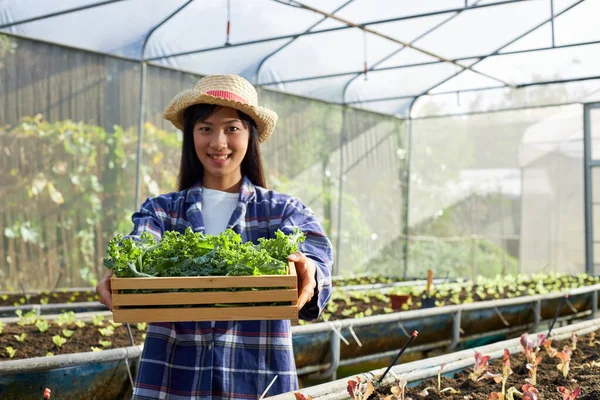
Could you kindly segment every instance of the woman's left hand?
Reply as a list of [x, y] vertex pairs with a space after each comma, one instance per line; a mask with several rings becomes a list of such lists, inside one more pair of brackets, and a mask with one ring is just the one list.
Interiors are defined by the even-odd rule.
[[306, 255], [299, 251], [288, 256], [289, 261], [295, 262], [296, 271], [298, 279], [298, 289], [299, 293], [298, 302], [298, 310], [302, 309], [303, 306], [312, 299], [317, 284], [315, 279], [316, 271], [316, 265], [311, 259], [306, 257]]

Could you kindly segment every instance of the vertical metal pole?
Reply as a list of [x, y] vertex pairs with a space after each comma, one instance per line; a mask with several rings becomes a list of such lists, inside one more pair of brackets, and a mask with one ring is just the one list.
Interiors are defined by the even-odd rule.
[[139, 209], [139, 201], [141, 185], [141, 174], [142, 150], [143, 130], [145, 107], [145, 88], [147, 64], [144, 60], [140, 64], [141, 68], [140, 83], [139, 114], [138, 127], [138, 141], [137, 154], [136, 173], [135, 196], [134, 212]]
[[536, 332], [538, 331], [540, 323], [541, 323], [541, 300], [537, 300], [534, 304], [534, 309], [533, 307], [534, 313], [534, 324], [533, 331]]
[[461, 323], [461, 310], [460, 310], [453, 314], [453, 318], [452, 333], [453, 331], [452, 341], [450, 345], [449, 346], [449, 350], [455, 350], [459, 342], [460, 337]]
[[554, 0], [550, 0], [551, 21], [551, 33], [552, 43], [552, 47], [555, 47], [555, 34], [554, 15]]
[[340, 152], [340, 167], [338, 190], [338, 210], [337, 231], [336, 252], [335, 256], [337, 260], [333, 266], [333, 275], [339, 275], [339, 268], [340, 262], [342, 230], [341, 231], [342, 221], [342, 213], [343, 201], [342, 203], [344, 168], [344, 160], [343, 153], [346, 140], [345, 141], [346, 118], [347, 106], [343, 106], [342, 123], [342, 128], [340, 134], [339, 150]]
[[410, 199], [411, 173], [412, 152], [413, 144], [413, 129], [412, 110], [414, 105], [418, 99], [416, 96], [411, 102], [408, 111], [408, 116], [407, 121], [408, 125], [407, 150], [406, 164], [407, 168], [406, 168], [405, 194], [403, 215], [404, 219], [403, 233], [404, 237], [403, 252], [404, 269], [403, 273], [403, 277], [407, 279], [408, 267], [409, 239], [410, 231], [409, 227]]
[[596, 290], [592, 292], [592, 304], [591, 319], [595, 319], [598, 309], [598, 291]]
[[591, 146], [591, 142], [590, 109], [588, 105], [584, 105], [584, 190], [584, 198], [585, 202], [584, 207], [585, 231], [585, 249], [586, 271], [589, 275], [594, 273], [594, 253], [593, 244], [594, 240], [592, 202], [592, 194], [591, 163], [592, 159]]

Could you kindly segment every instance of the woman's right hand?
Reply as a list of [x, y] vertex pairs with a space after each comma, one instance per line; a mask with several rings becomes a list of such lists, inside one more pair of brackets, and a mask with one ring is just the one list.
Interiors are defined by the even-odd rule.
[[110, 280], [113, 275], [113, 270], [109, 269], [102, 279], [98, 283], [96, 287], [96, 292], [99, 296], [99, 301], [103, 304], [107, 306], [113, 312], [112, 297], [112, 293]]

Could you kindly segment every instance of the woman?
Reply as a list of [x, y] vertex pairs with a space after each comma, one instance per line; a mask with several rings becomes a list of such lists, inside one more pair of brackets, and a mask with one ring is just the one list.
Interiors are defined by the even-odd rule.
[[[184, 231], [189, 226], [196, 232], [217, 234], [229, 227], [240, 234], [244, 242], [273, 237], [278, 229], [290, 234], [296, 226], [306, 233], [306, 241], [300, 244], [299, 251], [288, 258], [296, 264], [299, 292], [299, 319], [310, 320], [317, 319], [331, 295], [332, 247], [311, 210], [294, 197], [266, 190], [259, 144], [270, 136], [277, 120], [277, 113], [258, 105], [256, 89], [242, 77], [231, 75], [215, 75], [202, 78], [193, 89], [178, 94], [165, 110], [164, 117], [184, 132], [179, 179], [179, 191], [147, 200], [133, 216], [134, 228], [131, 236], [139, 236], [143, 232], [149, 232], [159, 239], [166, 230]], [[289, 320], [264, 320], [260, 321], [236, 321], [157, 323], [149, 326], [133, 394], [133, 399], [245, 399], [258, 398], [275, 378], [267, 395], [273, 395], [297, 389], [298, 385], [294, 361]], [[96, 287], [101, 301], [111, 309], [110, 270]]]

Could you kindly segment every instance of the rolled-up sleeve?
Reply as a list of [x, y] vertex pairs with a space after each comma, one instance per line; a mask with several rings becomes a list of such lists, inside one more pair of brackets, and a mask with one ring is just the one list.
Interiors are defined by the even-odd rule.
[[162, 237], [162, 236], [165, 231], [164, 216], [167, 214], [164, 210], [165, 207], [158, 204], [157, 199], [152, 199], [148, 198], [142, 205], [139, 211], [135, 212], [132, 216], [132, 220], [134, 227], [132, 232], [127, 236], [133, 238], [139, 238], [143, 232], [149, 232], [158, 242]]
[[317, 319], [326, 306], [331, 296], [332, 287], [331, 280], [331, 273], [333, 261], [333, 256], [332, 245], [330, 241], [326, 236], [313, 211], [296, 198], [290, 198], [287, 203], [283, 215], [281, 229], [285, 234], [291, 234], [296, 227], [303, 231], [306, 236], [305, 242], [299, 244], [299, 250], [314, 262], [316, 266], [316, 276], [315, 278], [317, 283], [313, 297], [299, 312], [299, 318], [304, 320], [311, 321]]

